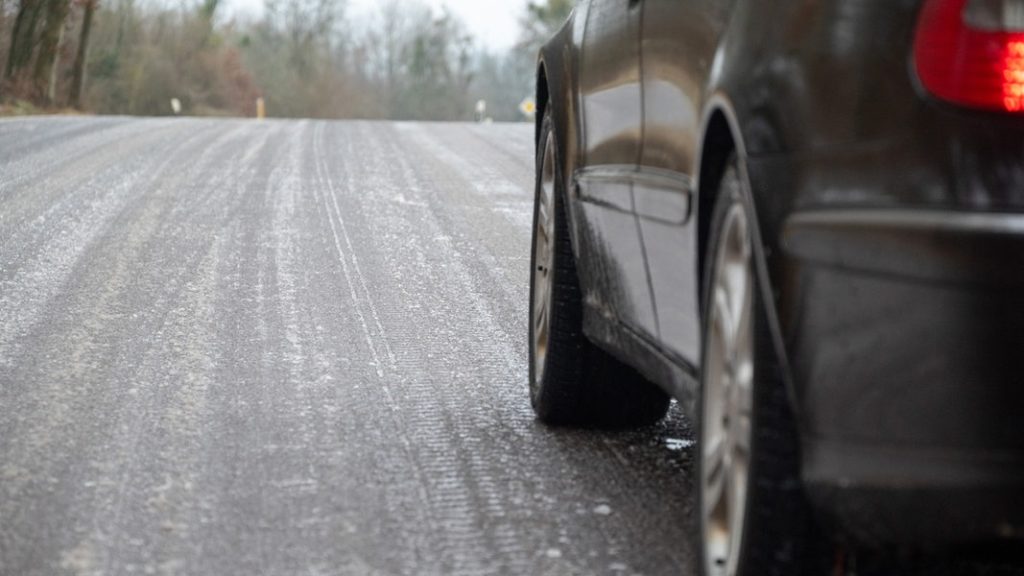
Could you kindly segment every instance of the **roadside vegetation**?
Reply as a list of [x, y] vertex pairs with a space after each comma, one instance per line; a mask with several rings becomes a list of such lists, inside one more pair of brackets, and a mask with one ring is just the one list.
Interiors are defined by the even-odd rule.
[[487, 116], [499, 121], [520, 119], [519, 103], [533, 92], [534, 58], [540, 43], [566, 19], [574, 0], [524, 1], [519, 44], [505, 53], [488, 52], [468, 33], [465, 25], [448, 11], [433, 11], [419, 0], [384, 0], [371, 15], [357, 19], [349, 15], [344, 0], [265, 0], [262, 18], [255, 19], [226, 13], [220, 0], [187, 0], [177, 3], [154, 0], [0, 0], [0, 114], [70, 109], [103, 114], [168, 115], [175, 113], [171, 101], [175, 98], [182, 114], [209, 116], [254, 116], [258, 98], [263, 98], [270, 116], [324, 118], [382, 118], [408, 120], [472, 120], [477, 100], [487, 100]]

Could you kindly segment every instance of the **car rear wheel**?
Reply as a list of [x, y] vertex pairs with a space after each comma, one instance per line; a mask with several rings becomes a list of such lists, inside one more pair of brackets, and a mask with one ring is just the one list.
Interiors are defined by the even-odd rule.
[[773, 575], [790, 576], [806, 573], [819, 564], [820, 548], [811, 536], [812, 521], [799, 476], [798, 436], [791, 408], [775, 357], [760, 296], [754, 262], [752, 212], [744, 196], [738, 161], [733, 160], [721, 180], [712, 217], [704, 279], [703, 363], [698, 418], [698, 514], [701, 573], [707, 576]]
[[630, 368], [587, 341], [582, 329], [583, 312], [581, 291], [569, 235], [558, 145], [549, 108], [544, 117], [538, 146], [536, 192], [534, 213], [529, 345], [531, 403], [539, 419], [547, 424], [613, 427], [645, 425], [660, 420], [667, 412], [670, 397]]

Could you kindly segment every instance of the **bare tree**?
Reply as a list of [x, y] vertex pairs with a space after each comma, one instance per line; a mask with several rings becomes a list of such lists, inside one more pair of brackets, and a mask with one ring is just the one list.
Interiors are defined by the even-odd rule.
[[72, 83], [69, 98], [69, 105], [75, 108], [82, 108], [82, 93], [85, 81], [86, 63], [94, 14], [100, 0], [81, 0], [84, 12], [76, 54], [72, 69]]
[[265, 6], [269, 17], [284, 31], [290, 63], [301, 74], [308, 74], [312, 69], [317, 56], [322, 54], [324, 49], [328, 48], [331, 35], [338, 20], [339, 13], [345, 8], [342, 0], [266, 0]]
[[44, 0], [20, 0], [17, 11], [11, 37], [11, 41], [5, 70], [4, 79], [10, 81], [30, 64], [33, 55], [36, 33], [36, 27], [41, 17], [43, 18]]
[[32, 95], [34, 100], [48, 105], [53, 103], [56, 98], [55, 90], [56, 84], [55, 65], [59, 56], [58, 47], [62, 39], [67, 16], [70, 10], [70, 0], [46, 0], [45, 21], [39, 40], [32, 80]]
[[541, 1], [529, 1], [525, 15], [520, 21], [521, 34], [520, 39], [520, 44], [532, 48], [538, 47], [554, 34], [567, 19], [576, 3], [576, 0], [545, 0]]
[[[219, 18], [222, 0], [192, 0], [163, 4], [129, 0], [9, 0], [0, 2], [17, 4], [15, 34], [11, 34], [5, 75], [37, 102], [58, 102], [64, 89], [70, 105], [106, 113], [158, 115], [171, 114], [170, 99], [177, 99], [189, 115], [252, 115], [257, 96], [263, 97], [272, 116], [456, 120], [472, 118], [471, 103], [485, 95], [503, 110], [502, 119], [516, 118], [515, 106], [528, 91], [516, 64], [520, 50], [483, 58], [461, 20], [448, 11], [433, 11], [424, 0], [385, 0], [361, 20], [346, 19], [346, 0], [267, 0], [264, 15], [257, 19]], [[64, 32], [74, 40], [61, 42]], [[546, 0], [548, 4], [567, 0]]]

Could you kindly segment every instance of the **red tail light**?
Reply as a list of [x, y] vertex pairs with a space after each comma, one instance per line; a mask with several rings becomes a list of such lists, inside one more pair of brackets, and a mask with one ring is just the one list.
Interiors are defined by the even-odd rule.
[[1024, 110], [1024, 0], [926, 0], [918, 25], [914, 48], [914, 59], [917, 72], [924, 87], [936, 97], [957, 105], [981, 109], [1022, 114]]

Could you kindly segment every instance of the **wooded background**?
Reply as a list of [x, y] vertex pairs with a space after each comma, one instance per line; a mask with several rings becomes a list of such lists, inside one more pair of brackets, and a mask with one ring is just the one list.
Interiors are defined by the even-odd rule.
[[45, 109], [70, 108], [104, 114], [171, 115], [171, 98], [181, 101], [183, 115], [254, 116], [257, 97], [263, 97], [270, 116], [282, 117], [395, 119], [400, 120], [470, 120], [479, 99], [488, 101], [487, 115], [498, 121], [522, 119], [519, 103], [534, 92], [535, 54], [541, 43], [563, 23], [575, 0], [524, 1], [518, 44], [503, 53], [484, 50], [459, 19], [446, 10], [435, 12], [418, 0], [382, 0], [375, 12], [357, 19], [350, 16], [344, 0], [265, 0], [262, 18], [225, 14], [219, 0], [185, 0], [172, 6], [153, 0], [0, 0], [0, 61], [3, 65], [0, 102], [26, 101]]

